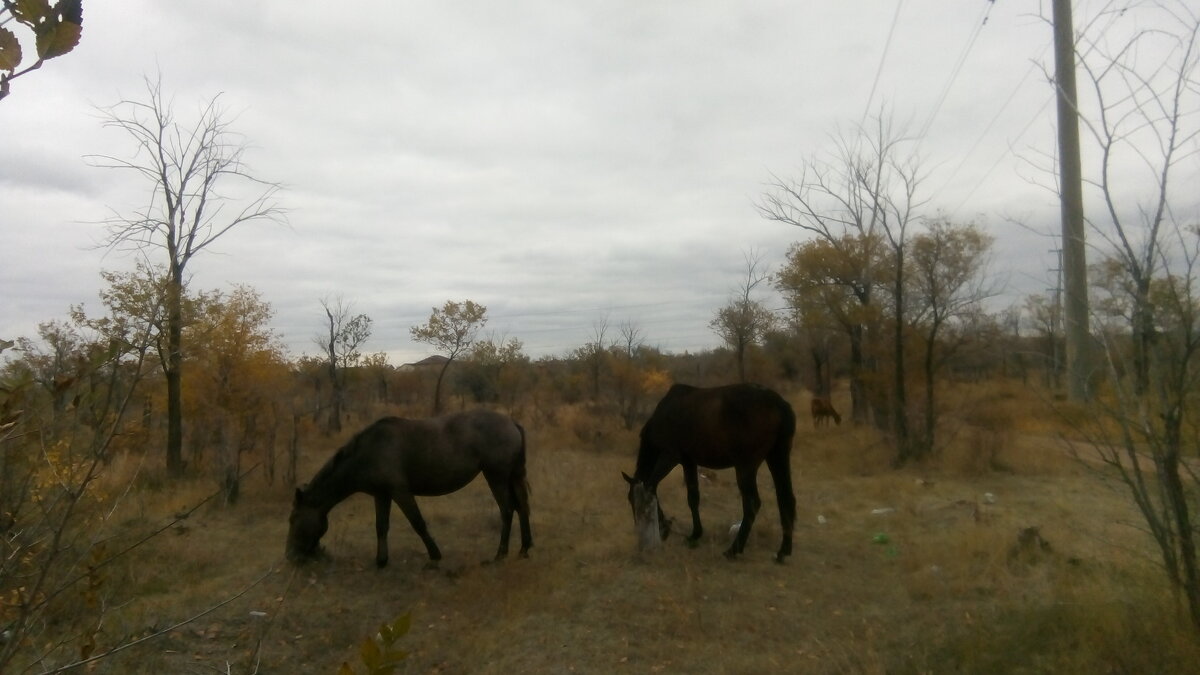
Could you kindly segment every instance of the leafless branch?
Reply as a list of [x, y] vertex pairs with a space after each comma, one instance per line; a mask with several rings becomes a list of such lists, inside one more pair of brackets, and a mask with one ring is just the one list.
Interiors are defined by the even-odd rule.
[[43, 671], [43, 675], [49, 675], [74, 669], [109, 657], [115, 654], [167, 634], [206, 616], [240, 598], [276, 572], [276, 568], [271, 568], [237, 593], [202, 611], [165, 628], [135, 640], [123, 644], [91, 657], [49, 670]]

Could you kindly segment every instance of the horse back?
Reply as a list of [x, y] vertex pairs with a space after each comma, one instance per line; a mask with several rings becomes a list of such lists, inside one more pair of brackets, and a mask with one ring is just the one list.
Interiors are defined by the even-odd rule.
[[494, 412], [477, 410], [426, 419], [383, 418], [364, 431], [359, 443], [359, 452], [363, 454], [363, 474], [370, 477], [375, 491], [405, 490], [419, 496], [436, 496], [450, 493], [462, 488], [483, 471], [504, 469], [524, 459], [524, 436], [511, 418]]
[[771, 452], [783, 447], [789, 451], [795, 428], [795, 417], [790, 405], [774, 391], [757, 385], [740, 384], [713, 388], [700, 388], [676, 384], [660, 402], [642, 431], [642, 452], [669, 453], [709, 468], [726, 468], [740, 463], [761, 461]]
[[415, 494], [424, 495], [444, 494], [461, 488], [482, 472], [511, 473], [517, 465], [524, 463], [524, 435], [519, 426], [508, 416], [485, 410], [471, 410], [422, 421], [419, 431], [411, 435], [404, 460], [410, 486]]

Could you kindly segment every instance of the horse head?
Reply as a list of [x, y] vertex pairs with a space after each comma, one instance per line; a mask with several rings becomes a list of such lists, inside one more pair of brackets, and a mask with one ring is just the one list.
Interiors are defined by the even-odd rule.
[[639, 550], [656, 548], [670, 534], [670, 521], [663, 517], [656, 493], [656, 486], [651, 486], [622, 472], [622, 476], [629, 485], [628, 499], [632, 509]]
[[306, 496], [303, 488], [296, 488], [292, 512], [289, 517], [289, 528], [286, 546], [286, 558], [293, 563], [301, 563], [318, 558], [324, 553], [319, 544], [321, 538], [328, 529], [327, 511], [316, 506]]

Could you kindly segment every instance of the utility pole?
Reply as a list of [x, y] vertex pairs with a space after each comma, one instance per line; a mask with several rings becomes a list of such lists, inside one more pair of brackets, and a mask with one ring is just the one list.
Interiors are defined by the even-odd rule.
[[1046, 290], [1053, 294], [1053, 304], [1050, 310], [1050, 336], [1052, 360], [1052, 368], [1049, 382], [1053, 389], [1057, 390], [1060, 382], [1061, 369], [1061, 363], [1059, 347], [1060, 327], [1062, 323], [1063, 313], [1063, 251], [1059, 248], [1048, 251], [1056, 256], [1057, 266], [1049, 271], [1055, 274], [1055, 287]]
[[1069, 401], [1082, 402], [1088, 400], [1088, 381], [1091, 365], [1082, 179], [1075, 71], [1074, 35], [1070, 0], [1053, 0], [1053, 17], [1055, 50], [1060, 187], [1065, 308], [1064, 319]]

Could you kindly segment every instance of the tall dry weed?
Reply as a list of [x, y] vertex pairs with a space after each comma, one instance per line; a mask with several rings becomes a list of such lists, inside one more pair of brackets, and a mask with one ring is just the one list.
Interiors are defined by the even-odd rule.
[[[803, 672], [1180, 672], [1197, 650], [1171, 622], [1171, 603], [1135, 554], [1145, 548], [1144, 535], [1120, 524], [1129, 509], [1082, 472], [1040, 475], [1035, 462], [1043, 438], [1018, 432], [994, 457], [1014, 470], [951, 469], [937, 462], [894, 471], [890, 447], [879, 435], [849, 425], [815, 430], [801, 417], [793, 466], [798, 505], [795, 554], [785, 566], [771, 561], [780, 527], [769, 476], [759, 473], [762, 508], [745, 556], [734, 563], [724, 559], [729, 524], [740, 518], [741, 503], [731, 470], [716, 471], [702, 483], [700, 509], [707, 533], [693, 549], [680, 536], [690, 526], [682, 478], [677, 471], [661, 483], [658, 496], [677, 528], [655, 555], [639, 556], [622, 472], [633, 469], [637, 430], [621, 436], [619, 418], [589, 419], [585, 406], [561, 408], [552, 425], [527, 422], [534, 545], [530, 559], [487, 565], [498, 535], [497, 509], [483, 480], [448, 496], [420, 499], [421, 510], [446, 557], [439, 570], [425, 570], [423, 545], [399, 513], [392, 517], [391, 566], [375, 570], [373, 508], [369, 497], [353, 497], [330, 513], [329, 562], [296, 569], [284, 566], [245, 597], [200, 621], [97, 666], [98, 672], [297, 672], [334, 672], [381, 623], [411, 610], [413, 628], [403, 641], [412, 672]], [[151, 632], [214, 603], [281, 561], [291, 493], [252, 477], [239, 505], [204, 507], [108, 574], [104, 583], [130, 589], [137, 600], [110, 612], [98, 641], [104, 645]], [[141, 494], [146, 521], [169, 516], [216, 485], [199, 480]], [[1020, 426], [1023, 402], [997, 395], [998, 410], [968, 418], [963, 427]], [[301, 477], [307, 480], [344, 439], [314, 436], [302, 438]], [[1037, 526], [1049, 547], [1021, 548], [1020, 532]], [[578, 429], [603, 431], [605, 443], [581, 440]], [[134, 467], [116, 465], [113, 477], [133, 474]]]

